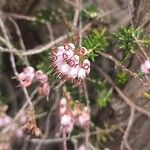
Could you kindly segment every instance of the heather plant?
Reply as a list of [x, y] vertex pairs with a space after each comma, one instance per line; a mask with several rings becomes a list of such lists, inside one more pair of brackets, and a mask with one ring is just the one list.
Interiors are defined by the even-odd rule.
[[[4, 137], [9, 137], [5, 144], [1, 146], [1, 135], [0, 138], [0, 148], [4, 149], [7, 143], [11, 148], [10, 142], [15, 138], [24, 140], [22, 145], [26, 144], [24, 149], [32, 149], [32, 145], [37, 150], [41, 149], [47, 145], [56, 144], [57, 146], [62, 143], [61, 149], [65, 150], [70, 149], [70, 143], [72, 143], [75, 150], [100, 149], [108, 149], [107, 147], [111, 142], [116, 141], [116, 135], [120, 138], [119, 145], [116, 149], [131, 149], [133, 143], [130, 141], [131, 131], [134, 125], [134, 122], [141, 114], [150, 117], [150, 113], [143, 103], [146, 103], [148, 107], [150, 97], [149, 90], [150, 58], [149, 60], [150, 36], [145, 34], [144, 28], [133, 26], [133, 18], [122, 27], [116, 19], [119, 15], [120, 10], [105, 12], [105, 7], [98, 6], [96, 0], [91, 3], [75, 0], [74, 2], [65, 0], [66, 5], [60, 5], [54, 4], [33, 12], [34, 16], [29, 16], [1, 11], [0, 16], [0, 28], [1, 32], [0, 41], [0, 53], [3, 59], [0, 63], [0, 67], [5, 74], [3, 78], [0, 76], [0, 99], [4, 104], [0, 105], [0, 133]], [[5, 104], [9, 109], [4, 110]], [[1, 13], [5, 15], [5, 18], [1, 17]], [[136, 99], [140, 94], [140, 101]], [[4, 78], [7, 73], [8, 79]], [[132, 16], [135, 13], [130, 12]], [[29, 31], [24, 34], [25, 30]], [[137, 90], [136, 94], [132, 93]]]

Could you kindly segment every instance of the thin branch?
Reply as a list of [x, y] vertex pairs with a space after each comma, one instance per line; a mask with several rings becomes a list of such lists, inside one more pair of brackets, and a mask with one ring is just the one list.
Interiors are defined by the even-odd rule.
[[[42, 141], [44, 145], [45, 144], [58, 143], [63, 142], [63, 138], [54, 138], [50, 139], [31, 139], [31, 142], [36, 144]], [[92, 132], [91, 131], [90, 136], [98, 134], [106, 134], [113, 133], [115, 129], [109, 128], [111, 129], [102, 129], [104, 130], [101, 129], [97, 131]], [[67, 142], [68, 140], [77, 139], [84, 138], [85, 137], [85, 133], [81, 133], [79, 134], [74, 136], [68, 137], [66, 137]]]
[[144, 109], [141, 107], [132, 102], [121, 90], [117, 87], [113, 81], [103, 70], [98, 67], [99, 66], [94, 65], [97, 70], [102, 76], [108, 80], [108, 81], [116, 91], [120, 97], [124, 100], [125, 103], [131, 107], [132, 107], [139, 112], [149, 117], [150, 117], [150, 112], [145, 109]]
[[36, 21], [36, 17], [31, 16], [27, 16], [18, 14], [10, 13], [6, 12], [8, 13], [4, 12], [6, 15], [6, 16], [11, 17], [15, 19], [23, 20], [30, 21]]
[[[54, 41], [52, 41], [42, 46], [37, 47], [39, 48], [30, 49], [23, 53], [21, 54], [24, 55], [33, 55], [38, 54], [40, 53], [48, 50], [56, 44], [60, 42], [64, 41], [68, 38], [68, 34], [65, 34], [61, 36]], [[89, 23], [82, 28], [81, 33], [82, 34], [90, 28], [91, 28], [91, 27], [95, 21], [98, 21], [99, 19], [111, 14], [116, 12], [120, 10], [121, 9], [117, 9], [113, 10], [105, 14], [100, 16], [95, 20], [94, 21]], [[73, 36], [74, 34], [75, 33], [70, 33], [69, 36]]]
[[115, 59], [112, 55], [107, 54], [103, 52], [101, 52], [97, 53], [108, 59], [115, 63], [115, 65], [116, 65], [124, 71], [130, 74], [130, 76], [131, 76], [138, 80], [139, 82], [140, 83], [146, 87], [148, 89], [150, 89], [149, 84], [144, 82], [143, 81], [143, 80], [139, 78], [137, 74], [128, 69], [124, 66], [117, 60], [116, 61], [116, 57]]
[[[10, 59], [12, 68], [15, 75], [20, 83], [21, 83], [21, 79], [20, 81], [18, 74], [19, 75], [17, 71], [14, 57], [13, 53], [11, 53], [11, 50], [13, 47], [8, 36], [7, 31], [3, 22], [1, 18], [0, 19], [0, 26], [2, 30], [4, 36], [7, 42], [7, 46], [10, 51]], [[33, 111], [33, 107], [30, 97], [26, 88], [22, 86], [22, 89], [26, 98], [26, 101], [27, 99], [29, 106], [30, 104], [30, 106]]]
[[79, 20], [80, 8], [80, 1], [82, 0], [75, 0], [75, 12], [73, 20], [73, 32], [76, 32], [78, 20]]
[[[19, 28], [18, 25], [15, 20], [10, 17], [9, 18], [10, 22], [11, 21], [15, 28], [16, 32], [17, 35], [19, 40], [18, 41], [20, 45], [20, 47], [24, 53], [26, 51], [25, 44], [24, 44], [22, 36]], [[26, 65], [30, 65], [29, 64], [28, 60], [26, 56], [24, 56], [24, 62]]]
[[126, 130], [123, 137], [123, 141], [122, 139], [120, 150], [124, 150], [125, 146], [128, 150], [132, 150], [132, 149], [128, 143], [128, 138], [132, 127], [135, 119], [135, 109], [131, 107], [130, 111], [131, 109], [131, 111], [128, 123]]
[[[65, 34], [61, 36], [53, 41], [50, 42], [44, 45], [41, 45], [33, 49], [29, 49], [25, 51], [27, 52], [18, 52], [13, 46], [11, 49], [11, 53], [12, 53], [19, 56], [32, 55], [38, 54], [48, 50], [56, 44], [64, 41], [68, 38], [68, 34]], [[111, 11], [107, 13], [104, 13], [106, 14], [100, 16], [93, 21], [89, 23], [82, 28], [82, 30], [80, 30], [80, 34], [82, 34], [88, 30], [93, 24], [94, 23], [99, 20], [99, 19], [116, 12], [120, 11], [120, 9], [116, 9]], [[0, 51], [3, 52], [10, 52], [9, 49], [5, 49], [1, 48], [3, 49], [0, 48]], [[11, 16], [12, 17], [14, 16], [20, 18], [23, 17], [17, 14], [13, 15], [15, 14], [9, 16]], [[70, 33], [69, 36], [73, 36], [74, 34], [75, 33]]]

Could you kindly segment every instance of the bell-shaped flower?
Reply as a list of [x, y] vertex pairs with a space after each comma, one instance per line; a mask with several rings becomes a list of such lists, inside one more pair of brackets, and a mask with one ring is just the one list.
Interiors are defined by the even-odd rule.
[[43, 95], [48, 96], [48, 95], [50, 91], [50, 87], [47, 81], [46, 83], [43, 83], [40, 87], [39, 85], [38, 91], [40, 95]]
[[84, 110], [82, 112], [78, 117], [78, 125], [79, 125], [84, 128], [88, 128], [90, 124], [90, 116], [88, 112]]
[[80, 49], [79, 47], [79, 53], [78, 51], [79, 55], [83, 56], [87, 55], [88, 52], [86, 48], [85, 47], [81, 47]]
[[82, 64], [82, 66], [86, 71], [87, 74], [91, 73], [90, 72], [90, 61], [87, 59], [85, 59]]
[[150, 73], [150, 61], [148, 60], [146, 60], [141, 66], [141, 71], [146, 74]]
[[19, 75], [18, 73], [18, 78], [20, 79], [21, 83], [22, 86], [26, 87], [30, 86], [35, 76], [34, 68], [32, 67], [26, 67], [23, 71], [23, 73], [22, 71]]
[[84, 80], [86, 77], [86, 70], [84, 68], [80, 68], [78, 72], [78, 79], [80, 80]]
[[43, 84], [48, 81], [48, 76], [47, 75], [42, 72], [44, 71], [39, 70], [35, 72], [35, 77], [37, 81], [38, 81], [42, 84]]

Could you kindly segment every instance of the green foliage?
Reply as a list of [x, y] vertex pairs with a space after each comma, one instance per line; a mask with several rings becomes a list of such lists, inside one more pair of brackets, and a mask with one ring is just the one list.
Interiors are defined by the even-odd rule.
[[113, 34], [113, 36], [116, 43], [117, 41], [117, 46], [119, 49], [123, 49], [124, 54], [124, 58], [123, 59], [125, 60], [129, 58], [132, 54], [134, 54], [137, 49], [137, 46], [138, 48], [136, 41], [135, 43], [135, 38], [138, 38], [139, 34], [140, 32], [141, 34], [141, 30], [132, 28], [128, 28], [122, 27], [118, 32]]
[[89, 53], [89, 57], [90, 57], [92, 61], [94, 61], [96, 56], [98, 56], [97, 52], [98, 53], [100, 51], [104, 51], [105, 49], [108, 45], [108, 44], [105, 37], [104, 36], [104, 32], [106, 31], [103, 31], [101, 32], [96, 29], [92, 29], [94, 30], [83, 40], [83, 46], [87, 48]]
[[150, 99], [150, 94], [146, 92], [144, 93], [144, 97], [148, 99], [149, 101]]
[[116, 76], [116, 81], [117, 85], [122, 86], [123, 86], [127, 83], [129, 79], [129, 75], [125, 72], [118, 72]]
[[110, 101], [111, 99], [112, 93], [112, 89], [108, 90], [107, 88], [103, 88], [101, 91], [100, 96], [97, 102], [98, 102], [99, 107], [102, 108], [106, 107]]
[[150, 48], [150, 36], [148, 36], [144, 38], [142, 43], [143, 43], [146, 48]]

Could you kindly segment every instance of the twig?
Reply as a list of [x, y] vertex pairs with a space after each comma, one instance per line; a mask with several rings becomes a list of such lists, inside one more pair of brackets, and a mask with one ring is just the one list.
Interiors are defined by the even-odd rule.
[[148, 56], [141, 45], [137, 38], [136, 37], [134, 38], [138, 45], [139, 45], [140, 49], [143, 53], [147, 60], [149, 57]]
[[[38, 54], [48, 50], [56, 44], [60, 42], [64, 41], [68, 38], [68, 34], [66, 34], [63, 35], [53, 41], [48, 43], [44, 45], [38, 46], [37, 48], [31, 49], [26, 50], [26, 52], [19, 52], [13, 47], [12, 46], [11, 53], [12, 53], [19, 56], [32, 55]], [[120, 10], [121, 9], [116, 9], [111, 11], [107, 13], [104, 13], [106, 14], [100, 16], [95, 20], [92, 22], [91, 22], [84, 26], [80, 32], [80, 34], [82, 34], [89, 29], [92, 25], [94, 23], [101, 18], [105, 17], [106, 16], [116, 12]], [[0, 47], [1, 52], [10, 52], [9, 49], [1, 49]], [[19, 16], [21, 17], [20, 18], [23, 16], [18, 15], [13, 15], [19, 18]], [[70, 33], [69, 35], [71, 36], [75, 34], [74, 33]], [[11, 16], [13, 16], [12, 14]]]
[[67, 144], [66, 137], [66, 133], [64, 129], [63, 132], [63, 150], [67, 150]]
[[131, 76], [138, 80], [139, 82], [140, 83], [146, 87], [148, 90], [149, 88], [150, 90], [149, 85], [150, 84], [143, 82], [143, 80], [139, 78], [137, 74], [128, 69], [124, 66], [117, 60], [111, 55], [107, 54], [103, 52], [101, 52], [97, 53], [108, 59], [115, 63], [115, 65], [116, 65], [122, 69], [124, 71], [130, 74], [130, 76]]
[[82, 0], [75, 0], [75, 12], [73, 22], [73, 32], [76, 32], [78, 20], [79, 20], [80, 8], [80, 1]]
[[[13, 53], [11, 53], [11, 49], [14, 47], [12, 46], [9, 38], [5, 27], [1, 18], [0, 19], [0, 26], [2, 30], [4, 36], [7, 42], [7, 46], [10, 51], [10, 58], [11, 64], [13, 71], [17, 78], [20, 83], [21, 83], [21, 81], [18, 76], [18, 72], [17, 71], [15, 62]], [[30, 97], [26, 88], [22, 86], [22, 89], [26, 98], [26, 99], [28, 102], [28, 103], [32, 110], [33, 110], [33, 107]]]
[[131, 26], [134, 27], [133, 21], [134, 15], [134, 11], [133, 0], [129, 0], [129, 8], [131, 15]]
[[[50, 139], [31, 139], [31, 142], [36, 144], [37, 143], [41, 142], [42, 140], [43, 144], [45, 144], [58, 143], [63, 142], [63, 138], [54, 138]], [[104, 130], [101, 129], [97, 131], [92, 132], [91, 131], [90, 136], [98, 134], [106, 134], [113, 133], [115, 129], [109, 128], [111, 129], [102, 129]], [[67, 142], [69, 140], [83, 138], [85, 137], [85, 133], [81, 133], [79, 134], [74, 136], [68, 137], [66, 137]]]
[[[65, 34], [61, 36], [55, 40], [42, 46], [39, 46], [39, 48], [30, 49], [23, 53], [21, 54], [24, 55], [33, 55], [38, 54], [40, 53], [48, 50], [56, 44], [60, 42], [64, 41], [68, 38], [68, 34], [66, 34]], [[89, 23], [82, 28], [81, 33], [82, 34], [86, 31], [91, 27], [93, 23], [101, 18], [111, 14], [112, 13], [114, 13], [120, 10], [121, 9], [117, 9], [113, 10], [105, 14], [100, 16], [94, 21]], [[70, 33], [69, 35], [71, 36], [75, 34], [74, 33]]]
[[54, 41], [54, 37], [52, 28], [51, 23], [47, 21], [46, 24], [45, 22], [49, 35], [47, 35], [51, 38], [48, 38], [52, 41]]
[[128, 150], [132, 150], [132, 149], [128, 143], [128, 138], [132, 127], [135, 119], [135, 109], [131, 107], [130, 111], [131, 109], [131, 111], [128, 123], [126, 130], [123, 137], [123, 141], [122, 139], [120, 150], [124, 150], [124, 145]]
[[[14, 26], [15, 27], [17, 36], [18, 36], [20, 47], [24, 53], [26, 50], [22, 37], [20, 30], [18, 26], [18, 25], [15, 20], [10, 17], [9, 18], [9, 19], [12, 23]], [[26, 56], [24, 56], [24, 62], [26, 65], [30, 65], [29, 64], [28, 60]]]
[[30, 16], [21, 15], [19, 14], [9, 13], [3, 12], [7, 15], [5, 16], [11, 17], [17, 19], [25, 20], [30, 21], [36, 21], [36, 17]]
[[[90, 102], [88, 93], [86, 83], [84, 80], [84, 91], [85, 95], [86, 103], [88, 110], [89, 115], [91, 111], [90, 106]], [[85, 136], [86, 134], [85, 139], [85, 141], [87, 149], [88, 149], [89, 145], [89, 140], [90, 130], [88, 129], [85, 130], [86, 132]]]

